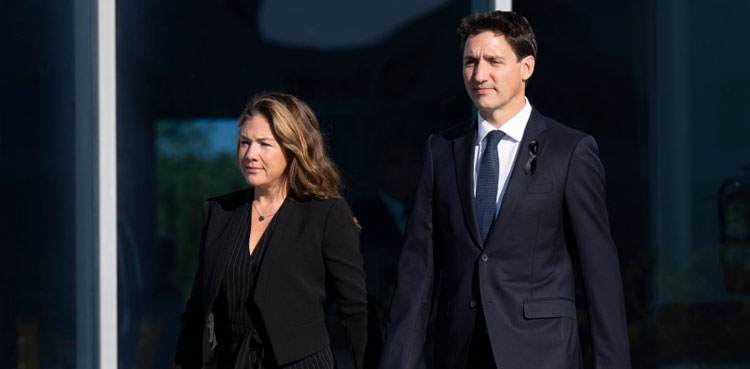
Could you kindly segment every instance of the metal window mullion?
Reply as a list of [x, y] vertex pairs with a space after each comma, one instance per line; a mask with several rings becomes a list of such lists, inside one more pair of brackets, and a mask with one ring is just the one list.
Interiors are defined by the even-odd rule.
[[99, 347], [99, 368], [116, 368], [118, 363], [117, 340], [117, 194], [116, 117], [116, 42], [115, 23], [116, 17], [115, 0], [96, 0], [96, 33], [97, 108], [98, 206], [98, 265], [99, 281], [98, 285]]
[[490, 0], [490, 5], [493, 10], [497, 10], [508, 11], [512, 10], [512, 0]]
[[471, 11], [479, 13], [497, 10], [508, 11], [512, 10], [512, 0], [471, 0]]

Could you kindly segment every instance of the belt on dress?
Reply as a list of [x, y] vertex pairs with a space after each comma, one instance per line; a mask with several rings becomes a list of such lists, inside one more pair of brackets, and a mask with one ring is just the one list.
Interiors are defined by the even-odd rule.
[[233, 344], [239, 342], [240, 346], [235, 362], [234, 369], [245, 369], [248, 362], [249, 355], [252, 353], [256, 354], [256, 359], [251, 368], [254, 369], [263, 369], [264, 352], [263, 343], [256, 329], [248, 325], [226, 324], [225, 327], [226, 327], [230, 337], [230, 343]]

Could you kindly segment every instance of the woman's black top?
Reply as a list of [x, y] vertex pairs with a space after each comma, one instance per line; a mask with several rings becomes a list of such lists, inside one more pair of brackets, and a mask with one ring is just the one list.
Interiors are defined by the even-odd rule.
[[[236, 237], [229, 237], [233, 242], [229, 255], [220, 291], [213, 309], [217, 321], [218, 369], [273, 369], [280, 368], [273, 357], [263, 323], [253, 298], [259, 270], [270, 239], [276, 226], [276, 216], [273, 217], [252, 253], [249, 253], [249, 241], [252, 207], [250, 206], [241, 219], [242, 229]], [[334, 368], [333, 357], [329, 347], [326, 349], [284, 367], [283, 369]]]

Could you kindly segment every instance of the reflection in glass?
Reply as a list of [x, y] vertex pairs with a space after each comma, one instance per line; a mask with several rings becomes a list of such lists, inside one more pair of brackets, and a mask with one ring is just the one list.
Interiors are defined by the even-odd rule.
[[257, 21], [261, 36], [270, 42], [293, 48], [318, 49], [336, 49], [367, 46], [380, 41], [398, 28], [415, 19], [439, 8], [450, 2], [450, 0], [421, 0], [413, 1], [391, 0], [370, 1], [366, 0], [332, 0], [316, 1], [294, 0], [265, 0], [260, 3]]
[[235, 119], [197, 119], [184, 121], [170, 120], [162, 120], [156, 123], [157, 186], [158, 190], [157, 213], [157, 244], [174, 253], [174, 258], [168, 270], [170, 288], [175, 288], [184, 299], [188, 297], [197, 265], [201, 204], [209, 197], [229, 192], [246, 186], [238, 170], [235, 157], [237, 131]]

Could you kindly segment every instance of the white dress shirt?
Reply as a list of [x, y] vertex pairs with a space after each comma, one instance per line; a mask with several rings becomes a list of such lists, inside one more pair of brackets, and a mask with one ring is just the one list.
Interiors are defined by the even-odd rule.
[[[498, 189], [497, 193], [495, 214], [496, 216], [501, 206], [503, 197], [507, 187], [508, 180], [512, 171], [521, 141], [531, 113], [531, 106], [527, 98], [525, 104], [521, 111], [514, 116], [509, 120], [499, 129], [504, 135], [498, 144], [499, 170]], [[493, 130], [498, 130], [478, 114], [477, 138], [474, 149], [474, 173], [473, 177], [474, 185], [474, 194], [476, 198], [476, 184], [482, 155], [484, 155], [486, 143], [485, 137]]]

